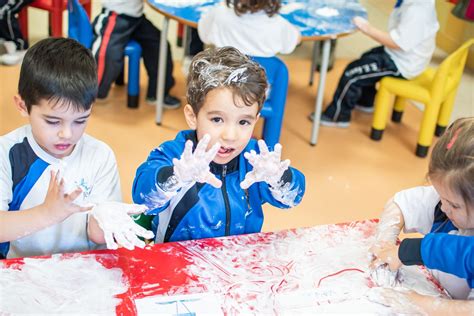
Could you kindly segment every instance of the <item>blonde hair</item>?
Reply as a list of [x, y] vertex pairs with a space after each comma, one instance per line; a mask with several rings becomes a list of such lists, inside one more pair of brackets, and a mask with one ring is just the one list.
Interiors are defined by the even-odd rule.
[[474, 117], [458, 119], [452, 123], [443, 135], [437, 142], [433, 149], [429, 166], [428, 177], [432, 179], [439, 179], [443, 181], [457, 194], [462, 197], [468, 206], [474, 207]]

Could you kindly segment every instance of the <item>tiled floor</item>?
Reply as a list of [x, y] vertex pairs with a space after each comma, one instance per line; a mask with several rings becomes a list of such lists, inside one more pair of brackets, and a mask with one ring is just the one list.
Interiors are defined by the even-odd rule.
[[[275, 230], [284, 228], [341, 222], [360, 219], [377, 217], [390, 196], [400, 189], [425, 183], [428, 160], [417, 158], [414, 153], [421, 112], [414, 107], [408, 107], [402, 124], [389, 123], [382, 141], [376, 142], [369, 139], [371, 115], [355, 113], [350, 129], [321, 128], [317, 146], [309, 146], [311, 124], [306, 117], [313, 110], [316, 91], [316, 86], [308, 87], [311, 48], [311, 44], [305, 43], [292, 55], [285, 58], [290, 70], [290, 87], [281, 139], [284, 157], [292, 160], [292, 165], [303, 171], [307, 180], [307, 192], [301, 205], [289, 211], [282, 211], [269, 206], [265, 207], [266, 216], [264, 230]], [[123, 87], [114, 87], [107, 102], [103, 104], [96, 104], [88, 127], [87, 132], [109, 144], [115, 151], [118, 161], [124, 199], [131, 201], [131, 186], [136, 169], [146, 158], [150, 150], [162, 142], [174, 137], [177, 131], [186, 128], [181, 109], [165, 111], [162, 126], [154, 124], [154, 108], [146, 104], [142, 93], [140, 109], [132, 110], [125, 107], [126, 91]], [[13, 107], [12, 98], [15, 93], [20, 67], [0, 67], [0, 134], [4, 134], [26, 122]], [[354, 34], [338, 40], [336, 53], [337, 61], [334, 68], [329, 74], [324, 99], [325, 105], [329, 102], [343, 68], [350, 60], [358, 57], [365, 50], [377, 44], [361, 34]], [[453, 117], [474, 116], [474, 72], [466, 70], [458, 93]], [[388, 1], [361, 1], [367, 8], [371, 22], [384, 29], [392, 3]], [[175, 69], [176, 85], [172, 92], [184, 101], [184, 79], [179, 66], [180, 52], [177, 48], [174, 52], [177, 60]], [[433, 61], [437, 64], [446, 55], [437, 51]], [[145, 91], [147, 82], [143, 68], [141, 91]], [[157, 19], [157, 13], [149, 12], [151, 19]]]

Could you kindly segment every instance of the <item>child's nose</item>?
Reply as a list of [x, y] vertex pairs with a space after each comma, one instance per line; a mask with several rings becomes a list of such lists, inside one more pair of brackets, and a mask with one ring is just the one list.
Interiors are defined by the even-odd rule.
[[72, 135], [72, 131], [70, 127], [68, 126], [63, 126], [57, 135], [61, 138], [67, 139], [71, 137]]
[[224, 129], [224, 130], [222, 134], [222, 138], [227, 141], [232, 141], [236, 139], [237, 137], [237, 130], [234, 126], [230, 125]]

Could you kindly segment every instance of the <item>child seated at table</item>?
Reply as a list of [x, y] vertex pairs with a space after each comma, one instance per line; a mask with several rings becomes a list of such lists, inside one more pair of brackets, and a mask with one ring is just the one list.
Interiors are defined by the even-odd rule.
[[152, 236], [133, 222], [128, 213], [138, 213], [145, 211], [145, 207], [120, 203], [121, 192], [115, 156], [112, 150], [104, 143], [84, 133], [97, 92], [97, 79], [96, 66], [92, 53], [75, 40], [60, 38], [50, 38], [38, 42], [27, 51], [20, 72], [18, 94], [14, 98], [14, 102], [21, 115], [28, 118], [30, 123], [0, 137], [0, 192], [0, 259], [54, 254], [55, 253], [84, 251], [98, 248], [100, 244], [107, 243], [108, 248], [116, 248], [118, 243], [130, 249], [144, 244], [137, 236]]
[[263, 68], [235, 48], [226, 47], [218, 49], [208, 49], [196, 55], [191, 64], [187, 84], [187, 104], [184, 109], [185, 119], [191, 130], [181, 131], [174, 140], [166, 142], [152, 151], [147, 160], [138, 168], [133, 186], [133, 198], [136, 203], [146, 204], [154, 215], [153, 228], [156, 233], [155, 242], [164, 242], [215, 237], [260, 232], [263, 224], [262, 204], [267, 202], [279, 208], [290, 208], [301, 202], [305, 188], [305, 180], [303, 174], [294, 168], [289, 167], [290, 160], [281, 161], [281, 144], [275, 145], [274, 151], [269, 150], [263, 140], [256, 141], [251, 137], [264, 101], [267, 82]]
[[[390, 15], [387, 32], [380, 30], [361, 17], [354, 18], [353, 22], [361, 32], [382, 45], [365, 52], [360, 58], [350, 63], [345, 69], [340, 79], [332, 100], [321, 116], [321, 126], [347, 128], [350, 124], [352, 109], [367, 113], [372, 113], [374, 100], [376, 93], [376, 83], [387, 76], [411, 79], [421, 74], [429, 63], [436, 46], [435, 41], [437, 31], [439, 27], [434, 0], [397, 0], [395, 7]], [[309, 118], [313, 121], [313, 112]]]
[[279, 53], [284, 54], [288, 54], [292, 52], [300, 41], [301, 37], [299, 30], [292, 24], [278, 14], [281, 4], [281, 0], [256, 0], [252, 1], [242, 0], [226, 0], [226, 5], [218, 5], [202, 15], [198, 23], [198, 30], [199, 36], [204, 43], [208, 44], [212, 44], [218, 47], [231, 46], [236, 48], [246, 55], [257, 57], [272, 57]]
[[[98, 65], [99, 86], [98, 93], [98, 99], [106, 99], [112, 84], [116, 81], [123, 70], [124, 62], [124, 50], [127, 43], [131, 40], [138, 42], [142, 49], [142, 55], [145, 68], [148, 75], [148, 86], [146, 96], [146, 102], [154, 106], [157, 98], [158, 62], [160, 46], [161, 31], [154, 26], [147, 18], [144, 13], [144, 0], [102, 0], [103, 11], [94, 19], [93, 25], [94, 35], [92, 50]], [[173, 64], [171, 46], [167, 42], [167, 59], [166, 63], [163, 107], [169, 109], [175, 109], [181, 106], [180, 99], [172, 95], [170, 91], [175, 84], [175, 80], [173, 76]]]
[[[375, 245], [371, 250], [374, 256], [374, 267], [387, 266], [396, 271], [402, 263], [409, 265], [425, 263], [428, 268], [432, 269], [433, 274], [452, 297], [460, 300], [438, 300], [433, 305], [433, 298], [414, 294], [408, 294], [408, 299], [428, 312], [454, 313], [464, 311], [473, 313], [474, 303], [461, 300], [474, 300], [474, 237], [460, 237], [474, 235], [474, 117], [456, 120], [434, 146], [430, 161], [428, 175], [432, 185], [412, 188], [398, 192], [387, 204], [378, 225]], [[424, 239], [404, 239], [399, 247], [395, 244], [402, 228], [409, 233], [415, 232], [427, 234]]]

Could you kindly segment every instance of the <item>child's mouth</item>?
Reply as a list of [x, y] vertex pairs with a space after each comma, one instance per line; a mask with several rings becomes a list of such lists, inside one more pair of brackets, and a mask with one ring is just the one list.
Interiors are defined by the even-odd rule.
[[58, 150], [63, 151], [68, 149], [71, 145], [69, 144], [57, 144], [53, 146]]
[[226, 147], [222, 147], [222, 145], [219, 149], [218, 154], [220, 156], [227, 156], [231, 154], [235, 149], [234, 148]]

